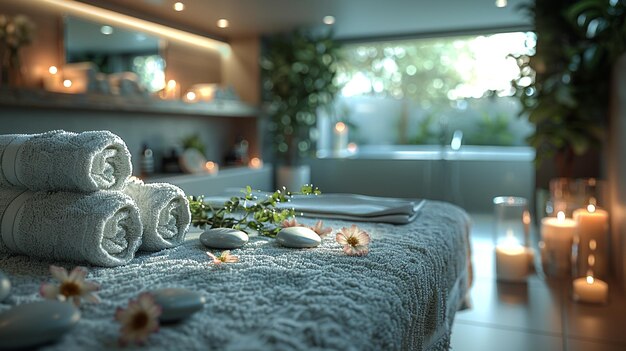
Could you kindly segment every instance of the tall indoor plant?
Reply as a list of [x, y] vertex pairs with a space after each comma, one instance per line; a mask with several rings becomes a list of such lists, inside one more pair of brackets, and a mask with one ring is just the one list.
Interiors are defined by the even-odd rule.
[[[626, 44], [626, 16], [624, 2], [615, 0], [563, 0], [543, 1], [537, 0], [527, 8], [534, 21], [537, 38], [537, 49], [534, 57], [518, 59], [523, 75], [535, 75], [533, 84], [517, 89], [525, 112], [537, 129], [528, 142], [536, 148], [538, 161], [554, 157], [559, 177], [573, 177], [574, 159], [594, 149], [600, 149], [605, 141], [608, 124], [609, 92], [612, 68], [618, 57], [624, 53]], [[600, 174], [598, 169], [590, 171], [596, 175]]]
[[[264, 54], [261, 61], [264, 76], [263, 81], [264, 98], [269, 104], [269, 112], [270, 116], [268, 128], [274, 151], [275, 159], [279, 165], [278, 175], [290, 173], [306, 177], [308, 168], [300, 161], [314, 150], [317, 133], [316, 127], [318, 111], [323, 108], [330, 108], [339, 89], [336, 83], [337, 67], [339, 59], [339, 43], [333, 39], [333, 31], [319, 32], [297, 30], [291, 33], [273, 36], [267, 40]], [[278, 185], [299, 189], [302, 184], [296, 184], [309, 181], [304, 177], [291, 184], [286, 180], [278, 179]]]

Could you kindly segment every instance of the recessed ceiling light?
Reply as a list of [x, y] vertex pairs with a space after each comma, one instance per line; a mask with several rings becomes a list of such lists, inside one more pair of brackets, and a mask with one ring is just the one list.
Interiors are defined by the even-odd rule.
[[495, 3], [496, 7], [502, 8], [507, 6], [507, 0], [496, 0]]
[[173, 6], [174, 10], [179, 12], [184, 10], [185, 6], [182, 2], [176, 2]]
[[323, 23], [329, 25], [331, 25], [335, 23], [335, 17], [333, 16], [328, 15], [323, 18]]
[[113, 33], [113, 27], [107, 25], [103, 25], [100, 30], [102, 34], [107, 35], [109, 35]]
[[219, 19], [216, 24], [219, 28], [227, 28], [229, 25], [229, 21], [226, 19]]

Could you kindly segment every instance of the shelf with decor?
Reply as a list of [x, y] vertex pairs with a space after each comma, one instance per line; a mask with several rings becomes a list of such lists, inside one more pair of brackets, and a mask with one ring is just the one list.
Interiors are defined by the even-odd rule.
[[26, 89], [0, 88], [0, 106], [6, 106], [48, 109], [66, 109], [100, 111], [106, 111], [188, 115], [215, 117], [257, 117], [258, 108], [237, 100], [215, 100], [208, 102], [198, 102], [190, 103], [179, 100], [164, 100], [157, 97], [145, 95], [131, 95], [127, 96], [106, 94], [74, 94], [51, 92], [39, 89]]

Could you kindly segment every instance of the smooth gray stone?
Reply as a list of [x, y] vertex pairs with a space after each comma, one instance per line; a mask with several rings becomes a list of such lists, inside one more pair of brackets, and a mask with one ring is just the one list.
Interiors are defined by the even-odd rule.
[[247, 234], [242, 231], [230, 228], [212, 228], [204, 231], [200, 236], [200, 240], [202, 244], [210, 248], [227, 249], [233, 249], [242, 247], [248, 242], [249, 238]]
[[7, 276], [1, 271], [0, 272], [0, 302], [4, 301], [9, 295], [10, 293], [11, 285], [9, 280]]
[[280, 230], [276, 237], [277, 242], [281, 245], [286, 247], [293, 248], [311, 248], [319, 246], [321, 243], [321, 239], [319, 235], [312, 230], [306, 227], [288, 227]]
[[49, 300], [45, 300], [16, 306], [0, 315], [0, 349], [30, 348], [57, 340], [76, 325], [80, 318], [80, 312], [72, 303]]
[[186, 289], [178, 288], [165, 288], [150, 292], [154, 297], [156, 303], [161, 306], [162, 312], [159, 318], [161, 322], [175, 322], [190, 316], [203, 308], [206, 301], [204, 297], [198, 293]]

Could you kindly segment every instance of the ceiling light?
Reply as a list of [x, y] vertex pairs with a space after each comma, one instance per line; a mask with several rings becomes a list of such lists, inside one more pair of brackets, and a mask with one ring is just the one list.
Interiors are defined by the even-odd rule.
[[229, 21], [226, 19], [219, 19], [216, 24], [218, 28], [227, 28], [229, 25]]
[[496, 7], [502, 8], [507, 6], [507, 0], [496, 0], [495, 3]]
[[232, 52], [229, 43], [184, 31], [153, 22], [148, 21], [91, 5], [81, 2], [66, 0], [31, 0], [61, 9], [72, 14], [97, 21], [103, 21], [130, 28], [153, 34], [180, 42], [211, 50], [215, 50], [226, 56]]
[[182, 2], [176, 2], [173, 6], [174, 10], [179, 12], [184, 10], [185, 6]]
[[103, 25], [100, 30], [102, 34], [107, 35], [109, 35], [113, 33], [113, 27], [107, 25]]
[[329, 25], [331, 25], [335, 23], [335, 17], [333, 16], [328, 15], [323, 18], [323, 23]]

